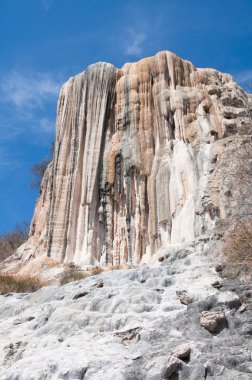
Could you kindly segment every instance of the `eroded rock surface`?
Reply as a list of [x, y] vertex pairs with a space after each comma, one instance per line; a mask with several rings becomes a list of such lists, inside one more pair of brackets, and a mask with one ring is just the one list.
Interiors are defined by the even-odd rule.
[[[62, 286], [54, 286], [46, 287], [33, 294], [13, 294], [6, 297], [0, 295], [0, 380], [7, 380], [155, 380], [250, 380], [252, 373], [251, 357], [252, 305], [249, 295], [252, 283], [242, 283], [236, 280], [223, 280], [223, 287], [219, 290], [212, 286], [212, 282], [220, 280], [218, 273], [210, 267], [203, 253], [193, 251], [184, 258], [171, 256], [156, 267], [145, 266], [135, 269], [117, 270], [104, 272], [99, 275]], [[226, 325], [218, 331], [210, 332], [201, 326], [201, 312], [216, 315], [221, 310], [227, 321]], [[176, 292], [186, 289], [193, 302], [188, 305], [181, 304]], [[246, 308], [242, 310], [229, 300], [233, 300], [236, 291], [242, 302], [246, 302]], [[86, 294], [81, 297], [74, 297], [80, 294]]]
[[168, 248], [191, 242], [200, 236], [209, 237], [219, 221], [229, 217], [233, 209], [229, 188], [223, 183], [224, 173], [220, 170], [224, 162], [227, 168], [232, 160], [232, 153], [237, 147], [235, 143], [237, 132], [250, 124], [250, 98], [236, 83], [230, 75], [221, 73], [213, 69], [196, 69], [191, 62], [181, 59], [172, 53], [164, 51], [134, 63], [129, 63], [118, 69], [107, 63], [99, 63], [92, 65], [82, 73], [70, 79], [61, 89], [57, 111], [56, 136], [54, 157], [45, 174], [33, 218], [29, 240], [17, 253], [24, 261], [44, 255], [60, 263], [73, 262], [78, 265], [117, 264], [146, 262], [162, 248]]

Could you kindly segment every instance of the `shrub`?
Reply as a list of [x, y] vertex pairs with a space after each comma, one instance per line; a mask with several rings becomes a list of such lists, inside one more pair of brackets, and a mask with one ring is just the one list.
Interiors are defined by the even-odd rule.
[[34, 178], [31, 182], [31, 187], [33, 188], [40, 189], [41, 183], [46, 170], [51, 160], [45, 160], [40, 162], [39, 162], [32, 165], [31, 170], [31, 172]]
[[87, 277], [87, 274], [83, 272], [76, 268], [72, 268], [66, 267], [60, 277], [60, 285], [64, 285], [70, 282], [77, 281], [84, 279]]
[[19, 293], [34, 292], [46, 284], [41, 283], [37, 278], [26, 277], [16, 277], [8, 275], [0, 275], [0, 294], [15, 293], [13, 292]]
[[31, 173], [33, 177], [33, 179], [30, 184], [32, 188], [38, 189], [39, 190], [45, 173], [50, 162], [52, 161], [54, 149], [54, 143], [55, 142], [51, 143], [49, 155], [46, 158], [39, 162], [33, 164], [31, 168]]
[[101, 267], [95, 266], [97, 267], [92, 268], [90, 272], [91, 276], [93, 275], [97, 275], [101, 273], [103, 271]]
[[122, 269], [127, 269], [127, 266], [123, 265], [115, 265], [113, 266], [112, 264], [102, 267], [96, 266], [92, 268], [85, 272], [81, 271], [79, 267], [75, 266], [75, 264], [73, 263], [69, 263], [61, 275], [60, 280], [60, 285], [62, 285], [66, 284], [70, 282], [81, 280], [91, 276], [97, 275], [105, 271], [115, 270]]
[[240, 223], [234, 228], [229, 232], [228, 237], [224, 245], [223, 250], [224, 255], [227, 257], [229, 263], [234, 265], [243, 272], [247, 272], [251, 271], [252, 267], [252, 220], [246, 222]]
[[24, 243], [28, 238], [28, 234], [29, 226], [27, 222], [23, 222], [22, 224], [16, 226], [15, 230], [4, 234], [0, 235], [0, 261], [4, 260], [13, 254], [14, 254], [18, 247]]

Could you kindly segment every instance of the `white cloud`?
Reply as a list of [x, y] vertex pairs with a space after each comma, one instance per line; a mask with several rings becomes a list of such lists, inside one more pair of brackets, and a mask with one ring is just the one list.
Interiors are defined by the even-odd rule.
[[252, 82], [252, 69], [250, 70], [246, 70], [238, 72], [235, 75], [236, 80], [241, 84], [246, 85], [251, 84]]
[[39, 127], [40, 133], [50, 133], [50, 134], [54, 131], [55, 127], [55, 122], [54, 122], [47, 118], [41, 118], [40, 121]]
[[48, 98], [52, 98], [58, 95], [60, 85], [58, 81], [50, 74], [46, 73], [33, 73], [35, 72], [22, 73], [15, 71], [13, 71], [3, 79], [0, 85], [1, 94], [2, 98], [5, 102], [8, 102], [17, 107], [20, 108], [28, 107], [30, 109], [36, 107], [42, 107], [44, 103], [48, 101]]
[[246, 91], [250, 93], [252, 92], [252, 70], [248, 69], [249, 70], [236, 71], [238, 72], [233, 73], [233, 75], [237, 83]]
[[127, 33], [125, 47], [125, 54], [134, 56], [138, 56], [142, 54], [144, 50], [144, 43], [146, 39], [147, 36], [145, 32], [135, 29], [130, 29], [132, 30], [127, 30]]
[[22, 135], [32, 134], [35, 138], [33, 141], [37, 143], [38, 138], [46, 143], [47, 139], [51, 140], [55, 127], [54, 113], [56, 109], [56, 105], [61, 81], [50, 73], [43, 73], [31, 71], [25, 72], [12, 71], [5, 75], [0, 83], [0, 104], [1, 108], [0, 123], [0, 128], [3, 132], [3, 136], [2, 140], [13, 140]]
[[45, 9], [48, 10], [53, 6], [54, 0], [42, 0], [42, 4]]

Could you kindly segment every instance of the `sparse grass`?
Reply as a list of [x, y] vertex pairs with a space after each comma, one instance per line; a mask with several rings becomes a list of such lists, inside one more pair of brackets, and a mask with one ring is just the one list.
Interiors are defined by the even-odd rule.
[[123, 270], [128, 269], [128, 265], [124, 264], [116, 265], [109, 264], [106, 266], [102, 267], [103, 272], [104, 271], [117, 270]]
[[60, 285], [64, 285], [70, 282], [77, 281], [84, 279], [91, 276], [98, 275], [103, 272], [106, 271], [117, 270], [122, 269], [126, 269], [129, 268], [125, 265], [114, 265], [110, 264], [106, 266], [102, 267], [96, 266], [87, 270], [86, 272], [82, 271], [79, 267], [74, 265], [73, 263], [69, 263], [65, 268], [60, 278]]
[[34, 292], [40, 288], [44, 285], [45, 285], [36, 278], [26, 277], [16, 277], [8, 275], [0, 275], [0, 294], [15, 293], [19, 293]]
[[66, 267], [60, 277], [60, 285], [64, 285], [70, 282], [77, 281], [84, 279], [88, 276], [88, 274], [80, 271], [80, 270], [76, 268], [72, 268]]
[[100, 274], [101, 272], [102, 274], [103, 269], [100, 267], [97, 266], [95, 267], [90, 270], [90, 274], [91, 276]]
[[251, 272], [252, 268], [252, 221], [250, 221], [238, 224], [229, 234], [225, 244], [223, 248], [223, 253], [226, 257], [229, 264], [234, 265], [235, 269], [242, 273], [246, 273]]

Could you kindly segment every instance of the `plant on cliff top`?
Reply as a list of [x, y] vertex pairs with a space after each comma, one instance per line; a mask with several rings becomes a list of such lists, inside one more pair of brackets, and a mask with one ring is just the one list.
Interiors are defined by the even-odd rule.
[[33, 177], [33, 179], [30, 184], [32, 188], [38, 189], [39, 190], [45, 173], [48, 166], [51, 161], [52, 161], [54, 149], [54, 142], [52, 142], [50, 147], [49, 154], [46, 158], [39, 162], [33, 164], [31, 168], [31, 173]]

